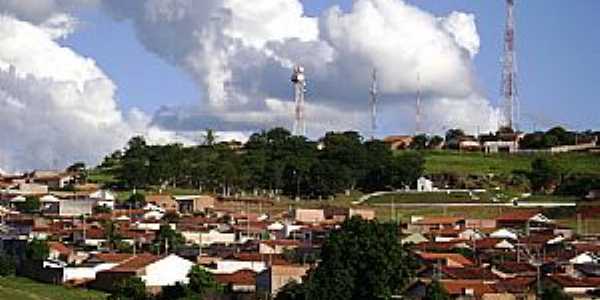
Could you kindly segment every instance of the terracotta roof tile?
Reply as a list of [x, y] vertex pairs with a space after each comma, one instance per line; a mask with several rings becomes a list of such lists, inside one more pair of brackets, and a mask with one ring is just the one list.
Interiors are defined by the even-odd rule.
[[251, 270], [241, 270], [231, 274], [215, 274], [214, 276], [216, 281], [222, 284], [226, 285], [230, 284], [235, 285], [244, 285], [248, 286], [250, 285], [254, 286], [256, 282], [256, 277], [257, 273]]
[[161, 259], [162, 257], [149, 254], [140, 254], [142, 255], [133, 256], [127, 259], [108, 271], [111, 272], [135, 272]]
[[441, 282], [446, 290], [451, 295], [463, 295], [466, 290], [473, 290], [475, 296], [481, 297], [485, 294], [496, 293], [496, 290], [492, 284], [487, 284], [480, 280], [442, 280]]
[[419, 253], [418, 255], [424, 260], [428, 261], [447, 260], [451, 260], [465, 266], [470, 266], [474, 265], [474, 263], [462, 255], [461, 254], [453, 253], [429, 253], [425, 252], [427, 253]]

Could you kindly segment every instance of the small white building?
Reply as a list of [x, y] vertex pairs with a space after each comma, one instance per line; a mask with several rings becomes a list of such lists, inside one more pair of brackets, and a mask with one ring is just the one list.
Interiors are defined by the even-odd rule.
[[433, 182], [430, 180], [424, 177], [420, 177], [417, 181], [417, 191], [420, 192], [432, 192], [434, 191]]

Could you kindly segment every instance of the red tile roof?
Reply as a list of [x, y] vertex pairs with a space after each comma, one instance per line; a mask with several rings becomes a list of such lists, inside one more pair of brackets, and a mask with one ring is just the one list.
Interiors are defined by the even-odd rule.
[[458, 263], [465, 266], [470, 266], [474, 265], [474, 263], [462, 255], [461, 254], [453, 253], [418, 253], [419, 256], [424, 260], [429, 261], [446, 260], [450, 260]]
[[530, 291], [537, 280], [536, 277], [515, 277], [501, 280], [497, 285], [498, 290], [503, 292], [512, 293], [524, 293]]
[[470, 267], [464, 268], [446, 267], [442, 267], [441, 271], [450, 278], [454, 279], [471, 280], [479, 280], [492, 281], [500, 279], [496, 274], [492, 273], [490, 269], [486, 268]]
[[59, 242], [52, 242], [52, 241], [47, 243], [50, 249], [55, 251], [64, 256], [69, 256], [73, 251], [72, 249], [63, 244]]
[[149, 254], [142, 254], [131, 257], [122, 262], [118, 265], [107, 271], [116, 272], [120, 273], [127, 272], [127, 273], [131, 272], [135, 272], [161, 259], [162, 257]]
[[120, 263], [132, 257], [133, 256], [132, 254], [120, 253], [98, 253], [93, 256], [93, 257], [101, 261], [108, 263]]
[[496, 293], [496, 290], [492, 284], [487, 284], [480, 280], [442, 280], [441, 283], [446, 290], [450, 295], [464, 295], [466, 290], [473, 290], [475, 296], [480, 297], [485, 294]]
[[530, 272], [536, 272], [536, 268], [530, 264], [525, 262], [507, 261], [503, 262], [503, 263], [496, 265], [496, 268], [500, 271], [504, 273], [513, 274], [525, 273]]
[[287, 247], [300, 246], [301, 244], [301, 242], [296, 240], [267, 240], [265, 241], [261, 241], [261, 243], [265, 244], [271, 247], [280, 246]]
[[576, 278], [561, 274], [553, 274], [548, 277], [558, 284], [563, 287], [583, 287], [587, 288], [588, 287], [593, 288], [600, 287], [600, 278], [596, 277], [590, 277]]
[[214, 276], [216, 281], [220, 283], [220, 284], [229, 285], [229, 284], [234, 285], [254, 286], [256, 282], [256, 277], [257, 273], [251, 270], [245, 270], [241, 270], [231, 274], [215, 274]]

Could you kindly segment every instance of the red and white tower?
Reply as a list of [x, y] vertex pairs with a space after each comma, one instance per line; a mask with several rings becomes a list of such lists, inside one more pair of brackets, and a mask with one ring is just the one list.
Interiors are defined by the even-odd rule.
[[295, 120], [293, 132], [294, 135], [302, 136], [306, 136], [305, 114], [305, 110], [304, 106], [305, 102], [306, 84], [306, 79], [304, 73], [304, 68], [298, 65], [294, 67], [293, 72], [291, 79], [294, 89], [295, 115]]
[[507, 0], [507, 14], [506, 27], [504, 39], [503, 70], [502, 75], [502, 89], [503, 103], [502, 105], [504, 114], [502, 126], [517, 129], [520, 116], [520, 105], [518, 97], [517, 78], [517, 67], [515, 41], [516, 24], [514, 12], [515, 0]]

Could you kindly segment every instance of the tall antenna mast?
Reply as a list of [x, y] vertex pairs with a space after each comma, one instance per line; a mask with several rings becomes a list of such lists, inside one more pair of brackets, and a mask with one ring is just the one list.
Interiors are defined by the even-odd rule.
[[507, 14], [506, 27], [504, 39], [504, 54], [503, 61], [502, 84], [503, 107], [504, 113], [504, 121], [503, 126], [514, 129], [518, 129], [518, 121], [520, 117], [520, 104], [518, 99], [517, 76], [517, 67], [515, 41], [515, 33], [516, 23], [514, 13], [515, 0], [507, 0]]
[[306, 79], [304, 73], [304, 69], [301, 65], [294, 66], [293, 73], [291, 79], [294, 89], [295, 113], [295, 120], [294, 127], [293, 131], [294, 135], [302, 136], [306, 136], [305, 114], [305, 110], [304, 106], [305, 102], [306, 84]]
[[421, 122], [422, 116], [421, 117], [422, 112], [421, 107], [421, 80], [420, 73], [417, 73], [417, 79], [418, 87], [416, 100], [415, 107], [416, 114], [415, 117], [415, 135], [416, 135], [420, 134], [422, 130], [421, 126]]
[[370, 103], [371, 121], [371, 139], [374, 140], [375, 138], [376, 133], [377, 129], [377, 104], [378, 100], [377, 98], [378, 94], [377, 71], [376, 69], [373, 69], [372, 74], [372, 82], [370, 90], [370, 98], [369, 105]]

